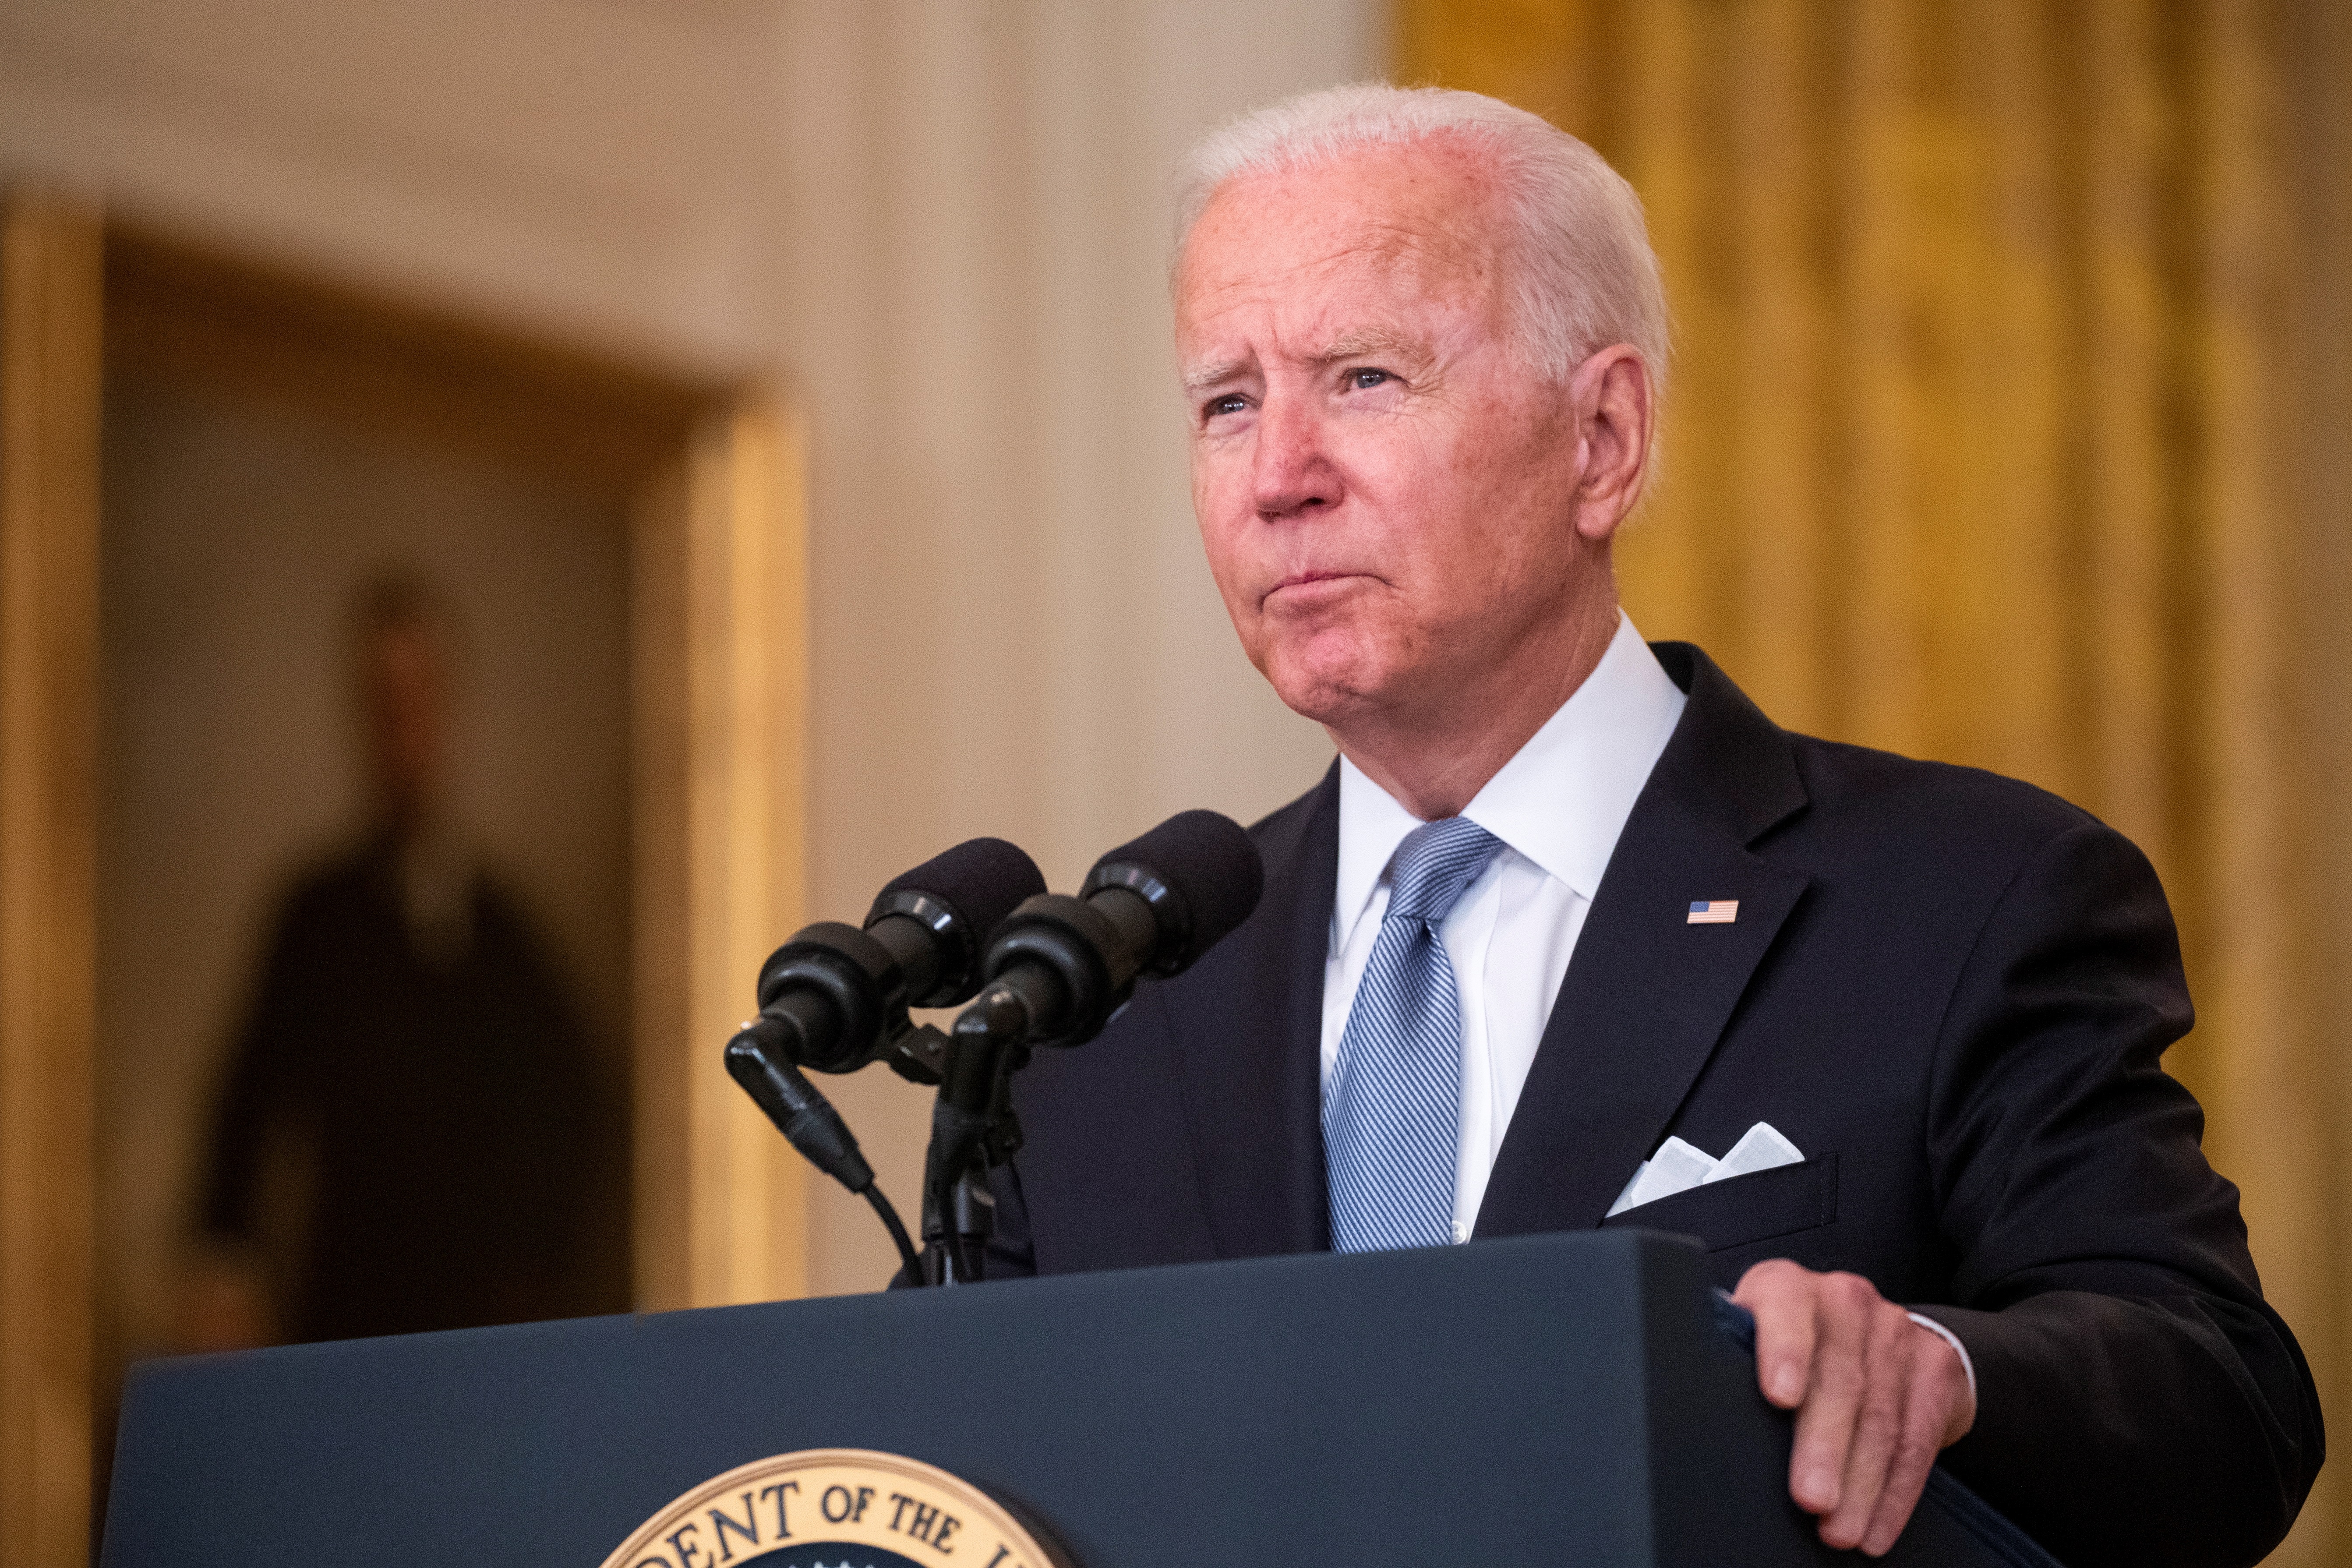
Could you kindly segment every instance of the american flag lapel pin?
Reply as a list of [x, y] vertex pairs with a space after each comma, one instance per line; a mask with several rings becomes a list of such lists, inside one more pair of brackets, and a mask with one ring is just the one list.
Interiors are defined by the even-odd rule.
[[1738, 900], [1699, 900], [1689, 903], [1686, 925], [1726, 923], [1735, 923], [1738, 914]]

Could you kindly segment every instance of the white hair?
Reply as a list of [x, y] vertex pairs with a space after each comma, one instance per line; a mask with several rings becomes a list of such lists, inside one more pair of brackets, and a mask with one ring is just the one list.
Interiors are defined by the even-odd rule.
[[1502, 214], [1517, 264], [1512, 269], [1512, 323], [1521, 354], [1538, 374], [1562, 381], [1592, 353], [1617, 342], [1630, 343], [1643, 355], [1654, 390], [1664, 388], [1670, 334], [1658, 265], [1650, 247], [1641, 201], [1629, 184], [1587, 144], [1532, 114], [1481, 94], [1432, 88], [1405, 89], [1373, 80], [1301, 94], [1253, 111], [1211, 132], [1177, 166], [1177, 262], [1197, 220], [1220, 187], [1236, 178], [1298, 168], [1364, 150], [1446, 138], [1476, 149], [1497, 176]]

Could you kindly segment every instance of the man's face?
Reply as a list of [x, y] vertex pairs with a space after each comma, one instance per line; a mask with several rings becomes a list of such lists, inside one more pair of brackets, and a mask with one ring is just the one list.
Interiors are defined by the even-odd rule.
[[1297, 171], [1234, 180], [1216, 194], [1191, 235], [1176, 282], [1177, 351], [1191, 407], [1192, 494], [1209, 563], [1247, 654], [1294, 710], [1332, 725], [1375, 709], [1401, 712], [1475, 690], [1559, 621], [1582, 574], [1607, 570], [1606, 556], [1578, 548], [1572, 502], [1580, 465], [1575, 419], [1568, 394], [1533, 374], [1508, 341], [1507, 265], [1489, 213], [1485, 171], [1465, 153], [1426, 144], [1355, 154]]
[[362, 677], [368, 760], [379, 805], [396, 824], [406, 826], [430, 814], [439, 800], [446, 771], [449, 708], [446, 662], [433, 629], [423, 626], [397, 624], [375, 629], [362, 651]]

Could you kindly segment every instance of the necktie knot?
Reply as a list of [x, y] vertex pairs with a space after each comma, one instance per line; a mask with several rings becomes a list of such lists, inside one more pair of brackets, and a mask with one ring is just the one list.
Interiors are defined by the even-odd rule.
[[1454, 816], [1424, 823], [1403, 838], [1393, 861], [1388, 917], [1442, 922], [1465, 892], [1503, 847], [1501, 841], [1468, 818]]

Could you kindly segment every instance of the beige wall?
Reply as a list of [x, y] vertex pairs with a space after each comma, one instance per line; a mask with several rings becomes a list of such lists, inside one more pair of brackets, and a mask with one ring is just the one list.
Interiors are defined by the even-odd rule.
[[[880, 880], [962, 836], [994, 832], [1027, 846], [1064, 887], [1103, 848], [1184, 805], [1255, 815], [1307, 786], [1329, 752], [1319, 732], [1281, 710], [1235, 652], [1192, 542], [1165, 338], [1166, 164], [1199, 130], [1254, 101], [1375, 68], [1379, 0], [805, 3], [714, 0], [346, 1], [0, 0], [0, 178], [84, 190], [140, 218], [394, 291], [693, 370], [780, 375], [808, 412], [814, 447], [812, 896], [817, 912], [855, 918]], [[923, 1101], [871, 1073], [839, 1096], [897, 1196], [912, 1206]], [[887, 1270], [887, 1251], [862, 1206], [832, 1191], [816, 1197], [815, 1288], [864, 1289]]]

